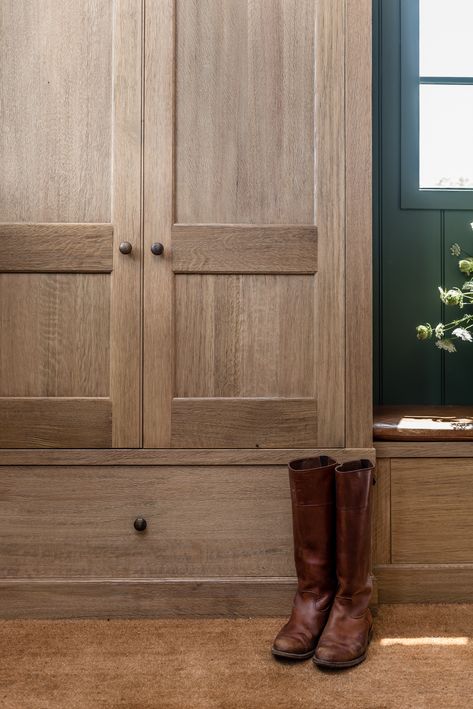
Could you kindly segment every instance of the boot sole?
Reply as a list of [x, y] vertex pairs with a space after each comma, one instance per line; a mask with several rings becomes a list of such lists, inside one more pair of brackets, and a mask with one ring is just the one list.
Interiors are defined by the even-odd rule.
[[370, 630], [368, 641], [368, 645], [366, 651], [360, 656], [352, 660], [347, 661], [335, 662], [319, 659], [315, 657], [313, 659], [313, 663], [318, 666], [327, 668], [332, 669], [338, 669], [349, 668], [357, 665], [361, 663], [366, 659], [368, 647], [371, 641], [373, 633], [373, 630]]
[[297, 660], [304, 660], [309, 659], [314, 656], [315, 649], [306, 653], [302, 654], [298, 653], [291, 653], [278, 650], [274, 647], [270, 650], [274, 656], [279, 657]]

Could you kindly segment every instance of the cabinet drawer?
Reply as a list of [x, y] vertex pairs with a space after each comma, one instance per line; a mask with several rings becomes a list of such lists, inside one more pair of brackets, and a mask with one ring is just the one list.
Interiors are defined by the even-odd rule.
[[[15, 466], [0, 468], [0, 511], [1, 577], [195, 577], [218, 576], [293, 576], [290, 501], [286, 466], [164, 467], [130, 467], [76, 466], [67, 467]], [[134, 520], [139, 517], [146, 518], [147, 528], [143, 533], [134, 530]]]

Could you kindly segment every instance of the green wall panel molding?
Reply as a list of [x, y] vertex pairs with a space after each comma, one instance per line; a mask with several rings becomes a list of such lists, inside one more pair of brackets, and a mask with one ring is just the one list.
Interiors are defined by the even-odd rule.
[[374, 27], [374, 121], [374, 268], [375, 300], [374, 304], [375, 402], [382, 404], [470, 404], [473, 400], [466, 385], [473, 361], [473, 346], [466, 343], [459, 344], [457, 353], [453, 355], [439, 351], [432, 342], [418, 342], [415, 336], [415, 325], [427, 321], [434, 325], [456, 312], [452, 309], [444, 310], [438, 296], [437, 286], [460, 284], [462, 280], [456, 261], [450, 254], [450, 245], [457, 241], [473, 254], [473, 233], [469, 225], [473, 218], [473, 211], [452, 211], [443, 209], [401, 208], [401, 0], [374, 0]]

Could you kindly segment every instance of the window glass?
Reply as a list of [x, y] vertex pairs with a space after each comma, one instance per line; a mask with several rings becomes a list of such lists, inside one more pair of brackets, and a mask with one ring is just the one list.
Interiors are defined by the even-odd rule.
[[450, 85], [422, 84], [420, 90], [420, 189], [473, 188], [473, 86], [466, 85]]
[[420, 0], [419, 4], [420, 16], [420, 76], [442, 76], [473, 77], [473, 0]]

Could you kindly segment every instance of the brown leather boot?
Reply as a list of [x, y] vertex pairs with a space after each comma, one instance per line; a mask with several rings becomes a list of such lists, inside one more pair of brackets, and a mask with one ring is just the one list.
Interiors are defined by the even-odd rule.
[[329, 619], [318, 643], [313, 661], [316, 665], [332, 668], [347, 668], [358, 664], [365, 659], [372, 632], [372, 617], [368, 606], [372, 592], [371, 567], [371, 489], [374, 482], [373, 465], [369, 460], [364, 459], [346, 463], [336, 467], [336, 558], [338, 582], [338, 590], [332, 606]]
[[330, 607], [336, 591], [337, 583], [335, 568], [335, 473], [336, 461], [326, 455], [314, 458], [295, 460], [288, 463], [292, 505], [295, 567], [298, 579], [298, 589], [295, 595], [291, 617], [276, 637], [272, 649], [273, 655], [295, 659], [307, 659], [313, 655], [320, 635], [329, 616]]

